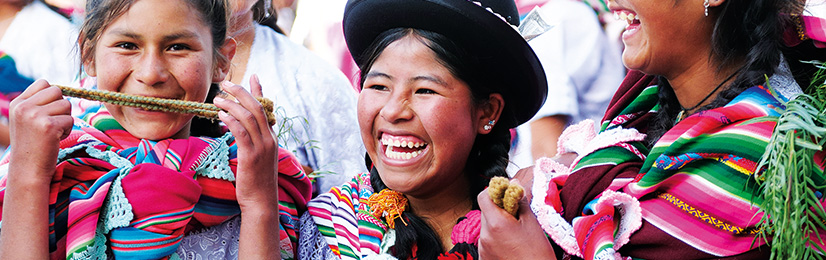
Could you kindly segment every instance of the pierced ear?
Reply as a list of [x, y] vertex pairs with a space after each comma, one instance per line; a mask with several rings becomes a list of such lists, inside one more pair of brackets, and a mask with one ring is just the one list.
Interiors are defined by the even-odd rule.
[[219, 49], [220, 54], [227, 58], [223, 60], [220, 60], [215, 64], [212, 81], [216, 83], [223, 81], [229, 73], [231, 66], [231, 61], [234, 56], [236, 51], [237, 43], [233, 38], [228, 37], [225, 41], [223, 46]]
[[727, 0], [708, 0], [709, 2], [709, 6], [712, 7], [716, 7], [721, 5]]
[[480, 111], [479, 116], [477, 123], [477, 133], [482, 134], [487, 134], [491, 132], [493, 128], [499, 120], [499, 118], [505, 105], [504, 99], [500, 93], [494, 93], [489, 96], [488, 102], [480, 107]]

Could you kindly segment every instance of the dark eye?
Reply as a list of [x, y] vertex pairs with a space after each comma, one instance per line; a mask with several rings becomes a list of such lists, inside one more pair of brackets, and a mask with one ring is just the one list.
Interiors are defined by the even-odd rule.
[[382, 85], [370, 85], [366, 88], [380, 91], [382, 91], [389, 89], [386, 86]]
[[433, 91], [434, 90], [422, 88], [422, 89], [415, 90], [417, 94], [437, 94], [437, 92]]
[[137, 49], [137, 45], [133, 43], [127, 42], [122, 42], [124, 43], [119, 43], [115, 45], [115, 47], [129, 50], [133, 50]]
[[183, 44], [173, 44], [168, 47], [168, 50], [173, 51], [177, 51], [186, 50], [190, 49], [187, 45]]

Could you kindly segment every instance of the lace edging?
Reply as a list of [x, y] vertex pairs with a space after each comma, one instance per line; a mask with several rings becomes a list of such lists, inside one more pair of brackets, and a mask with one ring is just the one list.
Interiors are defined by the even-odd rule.
[[[537, 167], [534, 168], [534, 173], [532, 188], [533, 198], [530, 205], [540, 225], [547, 234], [567, 253], [581, 258], [583, 257], [574, 233], [573, 226], [569, 223], [550, 205], [544, 203], [544, 198], [546, 197], [550, 182], [553, 177], [569, 174], [568, 168], [548, 158], [540, 158], [537, 162]], [[562, 170], [562, 172], [554, 171], [557, 169]]]
[[229, 148], [228, 143], [232, 141], [235, 138], [228, 132], [221, 137], [216, 139], [214, 143], [211, 144], [209, 149], [201, 154], [196, 162], [197, 168], [194, 169], [199, 176], [204, 176], [209, 178], [220, 179], [230, 181], [235, 181], [235, 177], [229, 166]]

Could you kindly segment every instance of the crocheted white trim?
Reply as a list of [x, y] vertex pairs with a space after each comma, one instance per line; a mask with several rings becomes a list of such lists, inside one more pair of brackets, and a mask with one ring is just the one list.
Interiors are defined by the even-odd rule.
[[221, 137], [214, 140], [216, 142], [211, 142], [210, 147], [200, 154], [196, 162], [195, 170], [197, 175], [217, 179], [221, 179], [229, 181], [235, 181], [235, 177], [229, 166], [229, 148], [228, 144], [235, 138], [229, 132]]
[[617, 233], [614, 237], [614, 244], [613, 249], [618, 250], [622, 246], [628, 243], [631, 235], [641, 227], [642, 221], [640, 202], [635, 198], [627, 194], [610, 190], [604, 190], [596, 205], [603, 204], [609, 204], [619, 211], [620, 221], [618, 228]]
[[382, 238], [382, 240], [380, 246], [380, 253], [384, 254], [390, 252], [390, 248], [394, 246], [396, 241], [396, 234], [395, 229], [388, 229]]
[[[596, 151], [603, 148], [634, 141], [641, 141], [645, 139], [646, 135], [641, 133], [633, 128], [626, 129], [621, 127], [617, 127], [605, 130], [597, 135], [593, 129], [593, 120], [587, 119], [565, 129], [558, 140], [558, 153], [573, 152], [578, 155], [571, 165], [576, 165], [583, 157]], [[622, 147], [628, 149], [644, 159], [645, 155], [638, 151], [632, 146], [622, 145]]]
[[552, 206], [544, 202], [551, 179], [555, 177], [569, 174], [568, 168], [549, 158], [540, 158], [537, 162], [535, 167], [532, 188], [533, 197], [530, 206], [542, 228], [563, 250], [569, 254], [583, 258], [582, 254], [576, 239], [572, 225], [565, 220]]
[[122, 178], [128, 174], [131, 168], [121, 168], [119, 174], [115, 179], [109, 189], [101, 214], [101, 218], [103, 222], [102, 233], [107, 234], [112, 230], [116, 228], [125, 227], [129, 226], [134, 217], [132, 210], [132, 207], [125, 195], [122, 185]]
[[107, 260], [106, 251], [106, 238], [101, 231], [103, 223], [102, 224], [99, 220], [94, 236], [93, 244], [87, 246], [85, 250], [75, 253], [71, 255], [71, 260], [88, 260], [92, 259], [97, 260]]
[[596, 131], [594, 128], [594, 121], [590, 119], [585, 119], [576, 124], [570, 126], [564, 129], [563, 133], [559, 136], [557, 146], [557, 154], [572, 153], [582, 154], [586, 152], [585, 148], [590, 141], [594, 139], [596, 135]]
[[118, 154], [114, 152], [110, 151], [101, 151], [93, 147], [94, 144], [84, 144], [86, 153], [91, 157], [105, 161], [117, 168], [129, 168], [134, 167], [133, 163], [127, 159], [122, 157]]

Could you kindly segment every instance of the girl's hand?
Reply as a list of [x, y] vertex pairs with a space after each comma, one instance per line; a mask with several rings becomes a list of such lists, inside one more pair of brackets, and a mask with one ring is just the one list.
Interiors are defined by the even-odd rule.
[[227, 81], [222, 83], [222, 89], [237, 99], [238, 103], [218, 97], [214, 99], [214, 104], [230, 113], [219, 112], [219, 117], [234, 135], [238, 149], [238, 164], [236, 176], [236, 193], [237, 199], [243, 213], [245, 209], [260, 210], [271, 210], [276, 213], [278, 209], [277, 186], [277, 170], [278, 146], [275, 134], [269, 125], [263, 108], [255, 98], [262, 95], [261, 87], [258, 81], [258, 77], [254, 75], [250, 80], [252, 95], [240, 86]]
[[222, 89], [237, 99], [239, 103], [216, 97], [214, 101], [215, 105], [229, 112], [219, 112], [219, 117], [228, 127], [235, 137], [238, 150], [238, 162], [236, 174], [236, 197], [241, 209], [241, 228], [239, 240], [239, 259], [281, 259], [279, 231], [280, 223], [278, 216], [278, 194], [277, 167], [278, 151], [277, 140], [273, 131], [267, 121], [263, 108], [254, 96], [260, 97], [262, 93], [257, 76], [253, 75], [250, 80], [251, 95], [240, 86], [227, 82], [222, 83]]
[[[51, 86], [46, 80], [38, 80], [31, 85], [20, 95], [10, 103], [10, 132], [12, 149], [10, 155], [11, 169], [9, 178], [15, 177], [11, 174], [26, 174], [26, 179], [48, 184], [51, 180], [54, 173], [59, 147], [59, 141], [68, 136], [72, 129], [73, 121], [71, 114], [71, 105], [69, 101], [63, 98], [61, 90], [57, 87]], [[18, 166], [25, 167], [26, 170], [20, 171], [13, 170]]]
[[[493, 259], [556, 259], [553, 248], [545, 235], [529, 205], [530, 201], [526, 196], [519, 201], [518, 219], [493, 203], [488, 194], [488, 190], [483, 190], [476, 198], [482, 213], [481, 220], [481, 229], [479, 241], [479, 257], [486, 260]], [[529, 187], [530, 183], [520, 183], [525, 187]]]

